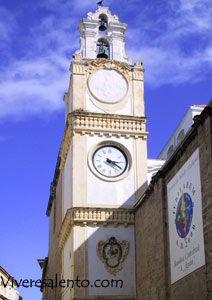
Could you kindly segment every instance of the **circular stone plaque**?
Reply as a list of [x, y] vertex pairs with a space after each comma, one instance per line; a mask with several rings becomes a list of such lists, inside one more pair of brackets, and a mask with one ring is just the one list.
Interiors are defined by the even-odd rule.
[[124, 98], [127, 92], [128, 88], [127, 80], [125, 78], [122, 74], [117, 71], [113, 70], [105, 69], [101, 69], [97, 71], [89, 78], [88, 85], [91, 93], [96, 99], [106, 103], [115, 103], [119, 101]]

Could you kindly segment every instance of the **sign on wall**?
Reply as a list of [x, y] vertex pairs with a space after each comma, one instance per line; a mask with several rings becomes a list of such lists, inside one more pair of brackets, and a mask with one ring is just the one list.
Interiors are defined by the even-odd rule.
[[170, 251], [171, 277], [171, 283], [173, 283], [187, 275], [205, 264], [203, 233], [202, 210], [201, 189], [199, 159], [199, 150], [197, 149], [190, 157], [167, 185], [168, 203], [169, 229]]

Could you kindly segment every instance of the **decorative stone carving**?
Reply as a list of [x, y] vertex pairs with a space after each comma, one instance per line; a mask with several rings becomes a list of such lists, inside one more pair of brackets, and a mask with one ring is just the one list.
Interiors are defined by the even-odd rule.
[[131, 70], [133, 70], [133, 68], [129, 66], [118, 61], [110, 60], [109, 60], [102, 58], [103, 59], [99, 59], [88, 61], [87, 62], [87, 66], [86, 71], [88, 74], [88, 75], [93, 73], [100, 69], [113, 69], [123, 74], [129, 81], [132, 77]]
[[126, 228], [131, 224], [134, 224], [135, 222], [133, 209], [102, 208], [69, 208], [67, 211], [60, 230], [59, 235], [59, 247], [62, 249], [64, 246], [72, 226], [76, 225], [80, 226], [90, 224], [95, 225], [93, 224], [106, 226], [112, 224], [113, 226], [122, 225]]
[[117, 241], [115, 237], [111, 237], [106, 240], [107, 241], [100, 240], [98, 243], [96, 248], [97, 254], [99, 258], [102, 262], [103, 263], [105, 268], [110, 274], [115, 275], [123, 268], [122, 265], [128, 254], [129, 250], [129, 242], [125, 240], [121, 241]]

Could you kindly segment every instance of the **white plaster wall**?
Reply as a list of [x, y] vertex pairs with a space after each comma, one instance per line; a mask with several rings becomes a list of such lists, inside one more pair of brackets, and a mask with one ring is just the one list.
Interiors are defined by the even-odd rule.
[[[136, 294], [135, 273], [135, 267], [134, 230], [133, 224], [126, 228], [123, 226], [115, 227], [111, 225], [107, 227], [96, 227], [88, 226], [88, 278], [91, 284], [96, 280], [109, 280], [114, 279], [123, 281], [123, 288], [113, 287], [103, 288], [89, 287], [88, 292], [89, 296], [100, 295], [130, 295], [132, 296]], [[126, 240], [130, 243], [129, 252], [126, 260], [122, 263], [123, 269], [116, 274], [115, 276], [106, 271], [103, 263], [99, 259], [96, 252], [96, 247], [97, 243], [101, 240], [105, 240], [113, 236], [119, 241]]]
[[103, 113], [104, 113], [104, 110], [96, 106], [92, 100], [92, 98], [86, 91], [86, 111], [90, 112]]
[[[89, 167], [87, 173], [87, 183], [88, 195], [87, 200], [88, 204], [97, 205], [105, 205], [109, 206], [113, 205], [124, 206], [122, 205], [128, 206], [134, 204], [135, 196], [134, 198], [135, 189], [134, 170], [134, 166], [132, 163], [132, 167], [129, 175], [125, 178], [119, 181], [114, 182], [110, 182], [102, 180], [96, 176], [92, 173]], [[101, 138], [94, 136], [87, 136], [87, 154], [92, 146], [103, 141], [116, 141], [119, 143], [124, 145], [129, 151], [133, 157], [134, 153], [133, 144], [133, 139], [115, 138]]]
[[165, 160], [153, 159], [148, 159], [147, 162], [147, 171], [148, 181], [148, 185], [151, 181], [152, 177], [153, 176], [158, 172], [165, 162]]
[[[7, 298], [11, 300], [18, 300], [19, 298], [19, 294], [15, 287], [13, 287], [11, 281], [10, 281], [7, 286], [6, 288], [1, 284], [0, 285], [0, 295], [2, 295]], [[1, 282], [2, 283], [2, 277], [4, 282], [7, 283], [8, 279], [8, 277], [6, 277], [3, 273], [0, 273], [1, 278]]]
[[158, 159], [167, 159], [167, 152], [172, 144], [175, 150], [177, 146], [177, 137], [181, 130], [184, 129], [184, 135], [190, 129], [193, 122], [192, 120], [192, 116], [191, 109], [189, 109], [182, 120], [180, 122], [170, 138], [162, 150], [158, 157]]
[[184, 129], [184, 134], [186, 134], [191, 127], [193, 123], [193, 117], [196, 115], [200, 114], [204, 108], [205, 107], [201, 107], [191, 106], [190, 107], [184, 116], [182, 120], [181, 120], [171, 136], [168, 141], [163, 148], [157, 158], [160, 159], [167, 159], [167, 153], [170, 146], [172, 145], [174, 146], [174, 150], [178, 145], [177, 144], [177, 137], [181, 130]]
[[[86, 93], [86, 109], [88, 112], [105, 113], [103, 112], [110, 113], [111, 113], [111, 110], [106, 110], [101, 108], [101, 102], [99, 102], [99, 106], [95, 103], [92, 100], [92, 96], [89, 95], [87, 91]], [[121, 109], [115, 111], [116, 114], [127, 115], [131, 115], [132, 113], [132, 101], [131, 97], [128, 97], [127, 101], [126, 101]], [[113, 106], [113, 104], [109, 104], [110, 108], [114, 107]]]
[[[68, 279], [71, 279], [71, 244], [72, 246], [71, 239], [71, 234], [70, 234], [66, 242], [64, 249], [64, 264], [63, 268], [64, 272], [63, 277], [65, 278], [61, 278], [66, 280]], [[70, 300], [70, 289], [69, 287], [65, 287], [63, 290], [64, 294], [64, 300]]]
[[64, 168], [64, 216], [65, 216], [67, 209], [70, 208], [71, 204], [71, 146], [70, 146], [66, 160]]
[[69, 96], [68, 103], [68, 113], [72, 112], [72, 91], [71, 91]]
[[124, 45], [123, 41], [119, 40], [113, 40], [113, 58], [114, 60], [123, 61], [124, 63], [125, 59], [124, 58], [125, 54]]
[[116, 113], [116, 114], [125, 115], [131, 115], [133, 114], [132, 109], [132, 97], [130, 96], [125, 104], [122, 109], [117, 110]]

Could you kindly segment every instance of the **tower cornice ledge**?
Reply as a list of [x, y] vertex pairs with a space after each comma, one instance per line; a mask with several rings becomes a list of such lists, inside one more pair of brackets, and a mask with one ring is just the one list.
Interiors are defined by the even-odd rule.
[[61, 159], [60, 169], [63, 170], [65, 163], [72, 136], [78, 135], [96, 135], [104, 137], [110, 137], [114, 136], [118, 138], [123, 137], [128, 138], [126, 139], [133, 138], [135, 139], [140, 138], [146, 141], [148, 133], [145, 128], [146, 121], [146, 117], [140, 117], [123, 115], [119, 115], [96, 113], [91, 113], [84, 111], [79, 110], [68, 114], [66, 124], [66, 126], [63, 137], [59, 154], [59, 156]]
[[132, 71], [142, 72], [146, 71], [142, 68], [142, 61], [136, 61], [135, 65], [130, 65], [127, 63], [116, 60], [109, 60], [104, 58], [88, 59], [84, 60], [80, 58], [80, 56], [76, 53], [72, 55], [74, 59], [71, 63], [70, 66], [70, 71], [74, 74], [80, 73], [83, 74], [90, 71], [90, 72], [95, 71], [101, 68], [111, 69], [115, 69], [125, 74], [127, 72]]
[[72, 227], [76, 225], [82, 226], [86, 226], [89, 224], [94, 226], [102, 224], [104, 226], [111, 224], [115, 226], [122, 225], [126, 227], [131, 224], [134, 224], [135, 220], [134, 219], [134, 209], [122, 208], [97, 208], [76, 207], [72, 208], [69, 208], [67, 211], [59, 232], [59, 245], [60, 249], [63, 249]]

